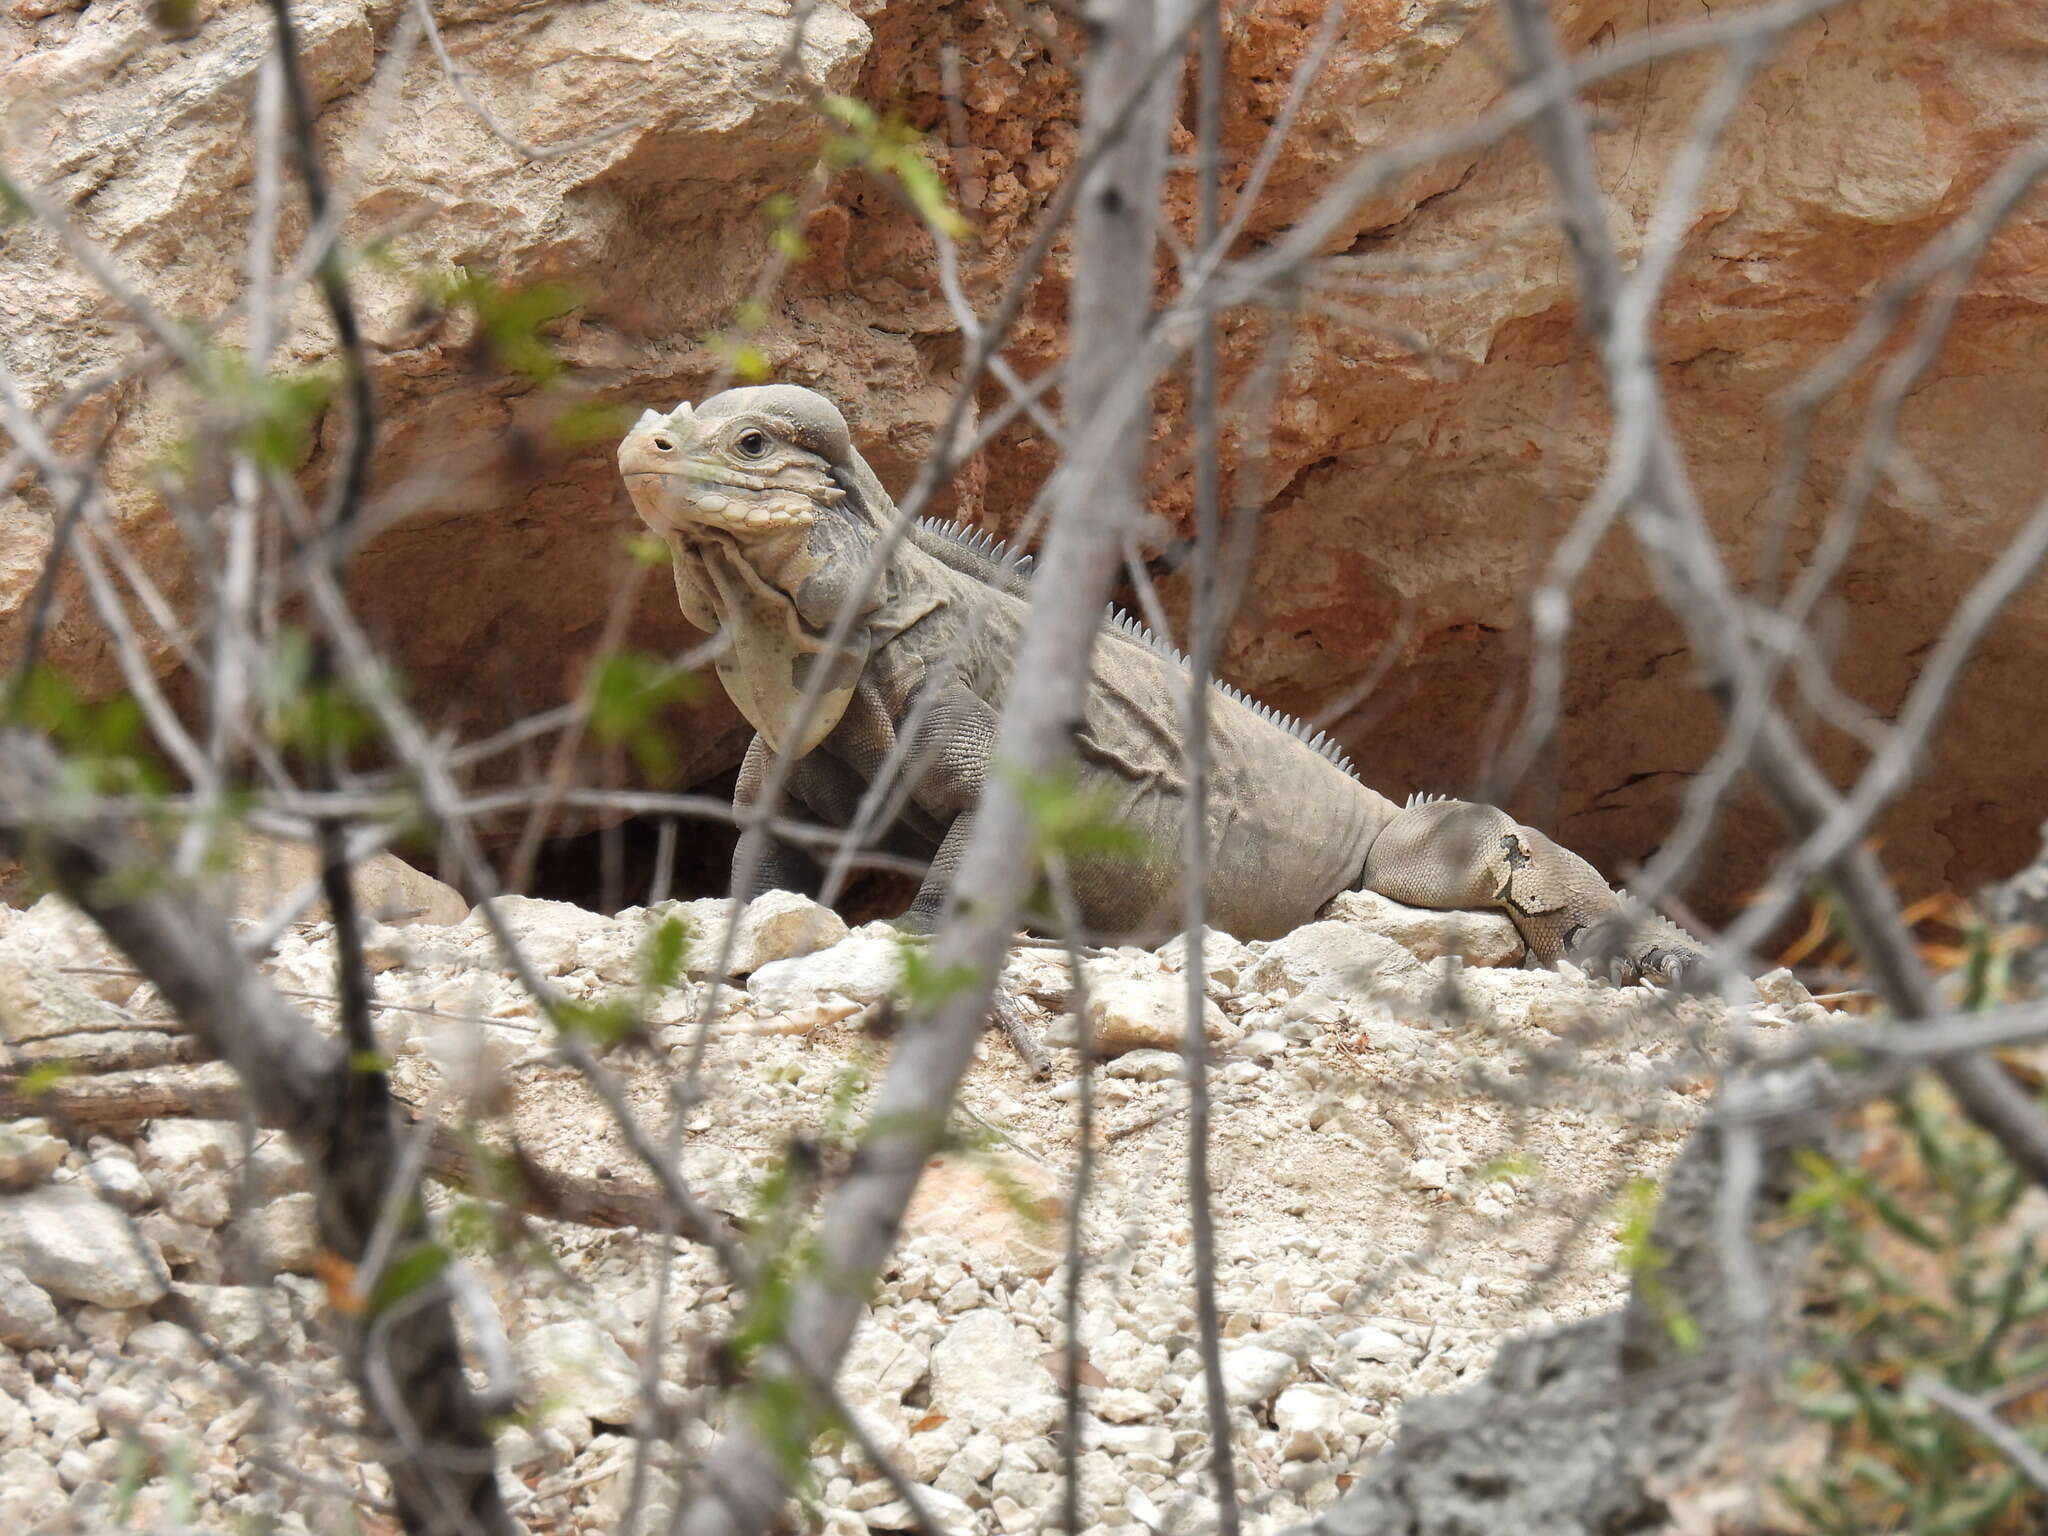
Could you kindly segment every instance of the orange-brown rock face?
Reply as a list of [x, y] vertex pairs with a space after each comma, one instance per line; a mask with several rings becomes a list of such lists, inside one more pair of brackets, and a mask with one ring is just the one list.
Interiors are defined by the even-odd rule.
[[[376, 534], [354, 567], [356, 597], [434, 720], [475, 733], [557, 700], [591, 653], [628, 572], [629, 515], [604, 442], [572, 443], [551, 427], [562, 391], [519, 376], [464, 323], [420, 311], [421, 273], [564, 285], [577, 302], [547, 329], [587, 395], [636, 406], [697, 397], [720, 369], [710, 336], [731, 324], [775, 250], [764, 201], [802, 190], [828, 133], [808, 96], [844, 91], [927, 129], [978, 232], [963, 280], [986, 308], [1077, 147], [1067, 35], [998, 0], [815, 6], [798, 49], [784, 8], [610, 0], [543, 8], [474, 0], [440, 8], [447, 45], [498, 122], [531, 145], [612, 136], [533, 163], [492, 136], [388, 0], [308, 0], [298, 7], [329, 165], [355, 199], [347, 239], [384, 238], [392, 259], [355, 266], [381, 414]], [[1223, 670], [1259, 695], [1311, 715], [1341, 704], [1385, 657], [1384, 681], [1340, 715], [1338, 734], [1380, 789], [1474, 789], [1520, 705], [1529, 588], [1601, 471], [1607, 424], [1534, 155], [1517, 140], [1435, 163], [1352, 210], [1325, 247], [1356, 258], [1357, 285], [1305, 309], [1283, 368], [1262, 482], [1259, 552]], [[1775, 402], [1843, 336], [1888, 275], [1966, 208], [2004, 156], [2048, 122], [2048, 16], [2027, 0], [1864, 0], [1800, 27], [1753, 84], [1708, 178], [1658, 320], [1664, 377], [1707, 512], [1743, 578], [1780, 542], [1795, 573], [1812, 552], [1858, 451], [1867, 387], [1822, 411], [1778, 541], [1769, 499], [1785, 453]], [[164, 39], [141, 4], [18, 0], [0, 16], [4, 164], [26, 169], [168, 315], [205, 319], [247, 296], [243, 240], [259, 183], [249, 127], [266, 30], [259, 7], [204, 4], [191, 37]], [[1849, 714], [1892, 712], [1959, 597], [2048, 485], [2048, 211], [2025, 205], [1966, 281], [1950, 338], [1903, 408], [1898, 443], [1817, 623]], [[883, 479], [901, 489], [932, 440], [963, 352], [924, 235], [887, 186], [859, 171], [836, 175], [754, 339], [775, 374], [837, 395]], [[1604, 542], [1579, 583], [1561, 730], [1511, 804], [1614, 871], [1656, 847], [1720, 726], [1626, 532]], [[1245, 230], [1244, 250], [1277, 236], [1362, 154], [1466, 118], [1500, 99], [1506, 40], [1475, 6], [1351, 0]], [[2021, 594], [1957, 689], [1938, 749], [1886, 829], [1886, 852], [1908, 891], [1971, 885], [2021, 863], [2048, 808], [2037, 679], [2048, 656], [2048, 582]], [[132, 327], [40, 230], [19, 223], [0, 237], [0, 354], [45, 407], [82, 374], [138, 355]], [[100, 395], [63, 424], [66, 446], [105, 447], [123, 533], [176, 604], [197, 599], [184, 539], [155, 487], [154, 467], [188, 428], [189, 393], [138, 378]], [[1633, 255], [1716, 60], [1666, 60], [1595, 87], [1600, 173], [1616, 238]], [[1264, 0], [1233, 21], [1227, 142], [1239, 186], [1321, 24], [1313, 0]], [[1050, 450], [1026, 422], [955, 484], [949, 509], [998, 530], [1022, 520]], [[53, 511], [43, 491], [0, 502], [0, 648], [16, 644]], [[1563, 0], [1558, 20], [1579, 50], [1707, 14], [1690, 0]], [[1726, 912], [1777, 833], [1766, 812], [1740, 801], [1698, 893], [1704, 908]], [[1017, 327], [1012, 359], [1031, 375], [1061, 355], [1065, 262], [1057, 251]], [[51, 654], [98, 688], [116, 680], [83, 596], [71, 589]], [[734, 717], [715, 703], [678, 720], [687, 764], [706, 772], [731, 761]], [[659, 572], [638, 589], [631, 638], [668, 650], [689, 641]], [[331, 332], [306, 289], [283, 320], [287, 365], [326, 358]], [[1223, 335], [1230, 378], [1249, 378], [1275, 329], [1264, 316], [1229, 317]], [[1815, 735], [1839, 775], [1861, 760], [1854, 735], [1816, 723]], [[305, 470], [317, 488], [343, 430], [330, 412]], [[1186, 487], [1163, 467], [1157, 508], [1170, 525], [1185, 519]], [[1160, 447], [1181, 440], [1178, 385], [1161, 386]], [[287, 177], [286, 249], [305, 229]], [[947, 60], [956, 62], [961, 111], [945, 109]], [[1171, 211], [1185, 230], [1191, 189], [1178, 182]]]

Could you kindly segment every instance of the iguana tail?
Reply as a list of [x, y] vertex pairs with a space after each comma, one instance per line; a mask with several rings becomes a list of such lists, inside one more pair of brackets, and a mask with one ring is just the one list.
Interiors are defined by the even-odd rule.
[[1491, 908], [1508, 914], [1537, 958], [1549, 965], [1566, 958], [1622, 982], [1640, 979], [1671, 985], [1705, 959], [1700, 945], [1674, 924], [1652, 914], [1633, 911], [1586, 860], [1492, 806], [1446, 799], [1414, 799], [1378, 833], [1367, 856], [1360, 886], [1409, 905], [1443, 909]]

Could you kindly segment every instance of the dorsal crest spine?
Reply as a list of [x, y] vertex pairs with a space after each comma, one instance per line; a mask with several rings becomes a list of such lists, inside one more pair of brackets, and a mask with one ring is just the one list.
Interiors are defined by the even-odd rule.
[[[1020, 579], [1027, 578], [1035, 567], [1032, 555], [1015, 552], [1003, 541], [985, 531], [940, 519], [920, 516], [917, 527], [998, 566]], [[1298, 718], [1263, 703], [1221, 680], [1212, 679], [1212, 686], [1225, 697], [1296, 738], [1344, 772], [1356, 778], [1355, 765], [1332, 738]], [[1128, 612], [1112, 605], [1105, 614], [1105, 623], [1110, 632], [1150, 650], [1186, 671], [1191, 667], [1190, 659]]]

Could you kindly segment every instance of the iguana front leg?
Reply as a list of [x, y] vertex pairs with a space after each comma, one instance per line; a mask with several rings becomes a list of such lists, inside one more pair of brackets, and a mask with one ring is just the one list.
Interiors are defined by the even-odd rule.
[[1434, 800], [1411, 804], [1380, 831], [1367, 855], [1361, 886], [1400, 902], [1430, 908], [1491, 908], [1508, 914], [1537, 958], [1548, 964], [1564, 958], [1588, 961], [1624, 980], [1674, 981], [1704, 958], [1697, 944], [1674, 925], [1655, 916], [1629, 916], [1616, 894], [1586, 860], [1495, 807], [1462, 801]]
[[[850, 827], [859, 799], [860, 784], [842, 766], [821, 753], [813, 753], [793, 763], [787, 786], [789, 799], [825, 825], [841, 828]], [[823, 881], [824, 867], [808, 850], [770, 833], [747, 890], [739, 889], [743, 872], [736, 852], [731, 891], [745, 900], [770, 890], [787, 890], [816, 896]], [[758, 803], [774, 751], [757, 732], [746, 751], [735, 789], [735, 810], [741, 813]]]

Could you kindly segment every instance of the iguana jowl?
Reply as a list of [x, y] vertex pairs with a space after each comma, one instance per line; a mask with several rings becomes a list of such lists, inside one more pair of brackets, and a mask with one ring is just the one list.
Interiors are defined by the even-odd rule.
[[[641, 518], [669, 545], [680, 604], [692, 624], [732, 639], [717, 669], [731, 697], [756, 730], [737, 787], [742, 804], [757, 797], [773, 751], [795, 753], [790, 792], [824, 824], [850, 827], [867, 787], [894, 762], [913, 765], [883, 846], [930, 860], [907, 920], [926, 926], [937, 919], [991, 765], [998, 715], [1028, 610], [1028, 562], [1009, 560], [983, 535], [920, 521], [885, 565], [844, 646], [828, 650], [825, 636], [897, 512], [829, 399], [797, 386], [730, 389], [693, 408], [646, 412], [619, 448], [619, 465]], [[1497, 909], [1511, 917], [1538, 958], [1552, 963], [1597, 934], [1619, 976], [1671, 979], [1699, 953], [1675, 927], [1652, 919], [1606, 931], [1621, 903], [1588, 862], [1493, 807], [1442, 799], [1398, 805], [1359, 782], [1336, 749], [1297, 723], [1220, 686], [1212, 705], [1209, 914], [1212, 925], [1246, 939], [1277, 937], [1306, 922], [1338, 891], [1362, 887], [1419, 907]], [[1080, 779], [1155, 848], [1177, 848], [1186, 787], [1180, 708], [1187, 675], [1173, 654], [1128, 620], [1111, 616], [1097, 645], [1077, 748]], [[1080, 859], [1069, 873], [1083, 918], [1097, 932], [1126, 933], [1173, 920], [1179, 909], [1174, 866]], [[769, 888], [814, 889], [820, 870], [801, 848], [776, 844], [758, 881]], [[821, 706], [798, 737], [788, 729], [813, 668], [826, 667]]]

